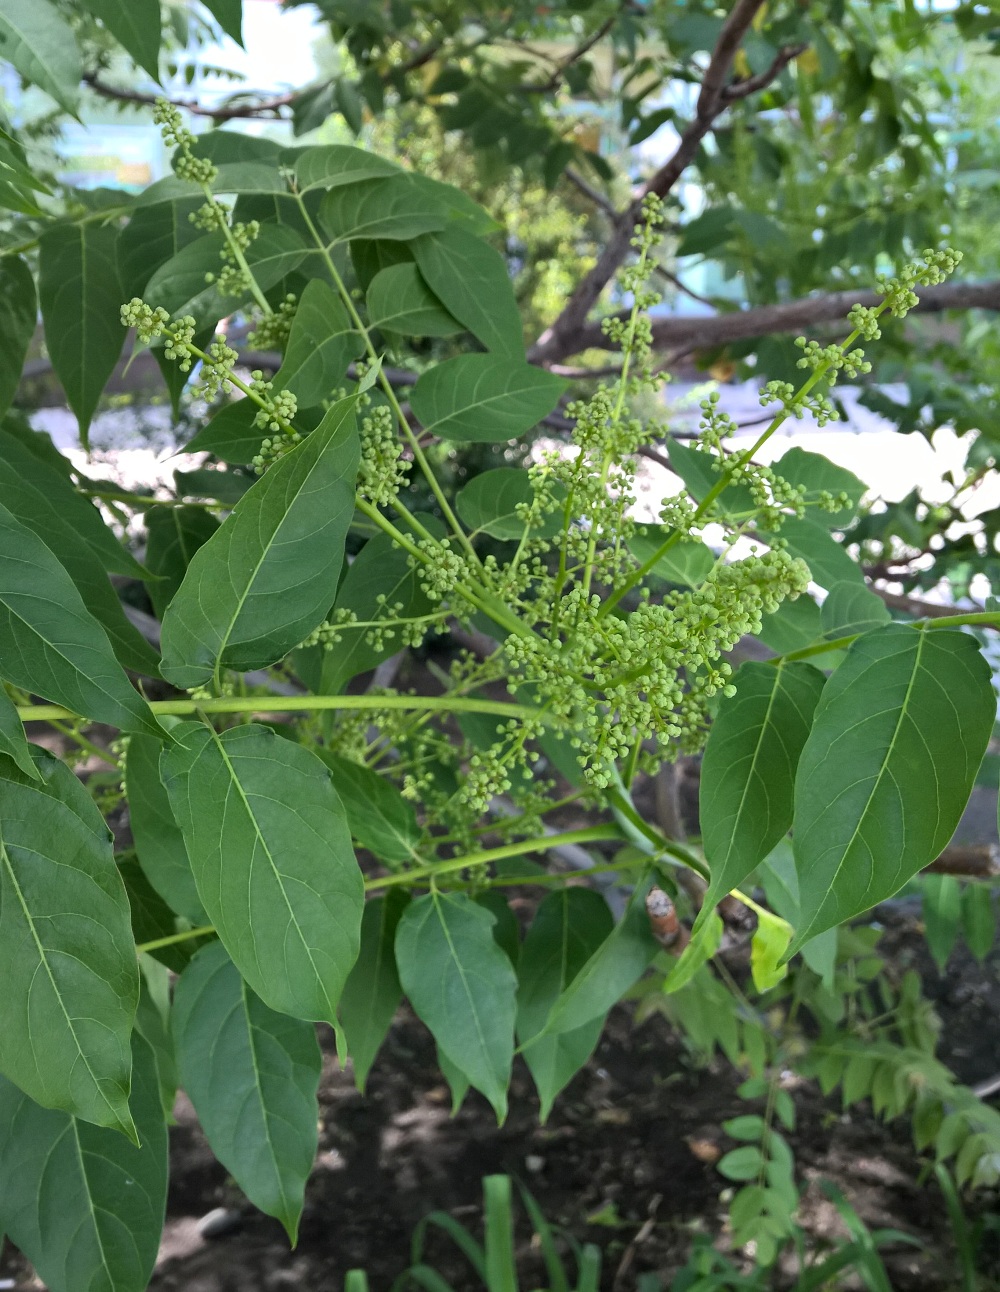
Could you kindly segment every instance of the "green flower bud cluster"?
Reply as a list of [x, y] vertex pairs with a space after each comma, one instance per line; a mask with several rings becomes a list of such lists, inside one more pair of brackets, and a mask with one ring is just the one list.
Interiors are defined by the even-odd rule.
[[867, 342], [875, 341], [881, 338], [881, 331], [878, 320], [879, 314], [877, 309], [856, 304], [849, 311], [847, 318], [852, 330], [860, 333], [863, 339]]
[[699, 403], [702, 415], [699, 422], [699, 432], [694, 447], [702, 449], [721, 451], [723, 440], [735, 435], [739, 428], [734, 419], [718, 407], [720, 398], [719, 391], [714, 391]]
[[196, 211], [189, 214], [188, 219], [191, 224], [207, 233], [224, 230], [228, 225], [231, 209], [216, 199], [211, 199]]
[[796, 366], [801, 369], [809, 369], [821, 372], [829, 386], [833, 386], [842, 370], [851, 379], [871, 373], [872, 364], [864, 359], [864, 351], [859, 348], [846, 352], [841, 345], [833, 344], [822, 346], [816, 341], [799, 336], [794, 344], [804, 351]]
[[163, 335], [169, 323], [169, 313], [162, 307], [153, 308], [135, 296], [131, 301], [121, 306], [120, 317], [123, 326], [135, 328], [140, 343], [148, 344]]
[[362, 419], [360, 429], [361, 451], [358, 480], [358, 493], [376, 506], [390, 505], [407, 482], [409, 464], [402, 459], [402, 448], [396, 433], [392, 411], [387, 405], [381, 404], [372, 408], [369, 414]]
[[430, 559], [417, 565], [415, 558], [410, 558], [411, 566], [416, 566], [421, 588], [431, 601], [440, 601], [451, 597], [467, 572], [466, 561], [450, 548], [450, 540], [446, 538], [441, 540], [421, 539], [416, 546]]
[[913, 288], [919, 286], [937, 285], [955, 270], [963, 258], [962, 253], [949, 248], [939, 250], [925, 249], [919, 261], [906, 266], [900, 274], [894, 277], [879, 275], [876, 281], [876, 290], [884, 297], [890, 313], [895, 317], [902, 318], [919, 303]]
[[228, 386], [232, 379], [234, 367], [238, 359], [238, 354], [222, 338], [218, 337], [211, 342], [206, 351], [198, 383], [199, 394], [210, 403]]
[[211, 185], [218, 173], [217, 168], [207, 159], [195, 157], [191, 151], [196, 139], [192, 132], [184, 127], [182, 114], [178, 108], [161, 97], [154, 106], [153, 122], [160, 127], [165, 145], [178, 148], [178, 154], [174, 159], [174, 169], [179, 178], [202, 185]]
[[764, 385], [761, 390], [759, 400], [762, 408], [774, 403], [782, 403], [788, 415], [799, 418], [809, 415], [813, 417], [820, 428], [831, 422], [841, 420], [839, 411], [828, 397], [821, 393], [796, 391], [790, 383], [773, 380]]
[[270, 315], [261, 315], [255, 320], [252, 330], [248, 333], [247, 340], [249, 345], [261, 349], [273, 348], [283, 351], [287, 343], [298, 305], [295, 293], [287, 293], [284, 299]]
[[254, 370], [251, 374], [251, 390], [265, 404], [255, 415], [254, 426], [276, 433], [283, 432], [290, 441], [298, 442], [301, 437], [292, 429], [291, 424], [298, 410], [297, 399], [291, 391], [283, 390], [272, 393], [273, 382], [264, 379], [262, 370]]

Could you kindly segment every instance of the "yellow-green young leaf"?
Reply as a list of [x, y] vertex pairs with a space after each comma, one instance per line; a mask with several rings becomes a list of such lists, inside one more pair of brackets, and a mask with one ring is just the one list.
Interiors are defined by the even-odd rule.
[[64, 706], [86, 717], [133, 732], [161, 732], [144, 700], [137, 694], [115, 657], [105, 631], [88, 612], [70, 576], [43, 541], [0, 504], [0, 668], [7, 680], [27, 691]]
[[605, 900], [591, 889], [568, 887], [548, 895], [540, 905], [525, 940], [518, 966], [519, 985], [516, 1033], [539, 1094], [541, 1121], [546, 1121], [557, 1095], [589, 1058], [599, 1040], [604, 1024], [604, 1015], [593, 1018], [574, 1031], [541, 1035], [553, 1005], [612, 932], [615, 923]]
[[322, 200], [319, 215], [321, 224], [334, 243], [360, 239], [409, 240], [427, 232], [443, 229], [447, 219], [439, 199], [416, 185], [409, 176], [404, 174], [333, 187]]
[[3, 685], [0, 682], [0, 753], [11, 759], [21, 771], [31, 779], [40, 779], [40, 775], [35, 767], [19, 714]]
[[787, 966], [781, 962], [793, 935], [792, 926], [785, 920], [763, 909], [757, 909], [758, 925], [751, 942], [751, 970], [754, 986], [758, 992], [766, 992], [778, 984], [787, 974]]
[[700, 786], [700, 815], [705, 853], [712, 877], [698, 920], [699, 929], [722, 896], [741, 884], [789, 830], [793, 814], [793, 791], [796, 769], [825, 680], [821, 672], [805, 663], [768, 664], [753, 662], [742, 665], [735, 677], [736, 695], [723, 699], [711, 730], [703, 761]]
[[449, 336], [464, 331], [464, 327], [448, 313], [427, 286], [415, 264], [403, 263], [382, 269], [374, 278], [367, 289], [367, 307], [371, 327], [410, 336]]
[[300, 406], [308, 408], [330, 398], [344, 378], [349, 362], [364, 352], [364, 340], [354, 328], [339, 295], [322, 279], [316, 278], [309, 281], [302, 293], [291, 328], [282, 364], [274, 380], [274, 390], [287, 389], [294, 393]]
[[825, 635], [832, 639], [863, 633], [883, 626], [891, 621], [891, 615], [883, 600], [862, 583], [841, 581], [833, 584], [821, 608], [821, 623]]
[[415, 858], [415, 849], [423, 834], [413, 807], [387, 779], [369, 768], [322, 748], [315, 750], [330, 771], [334, 785], [343, 804], [351, 834], [362, 846], [387, 862], [412, 862]]
[[156, 577], [149, 583], [148, 592], [155, 611], [161, 617], [178, 589], [195, 553], [219, 529], [219, 521], [202, 506], [164, 506], [151, 508], [145, 515], [147, 531], [146, 563], [149, 570]]
[[212, 1150], [256, 1207], [280, 1220], [294, 1245], [303, 1206], [305, 1184], [314, 1162], [318, 1139], [317, 1093], [322, 1062], [313, 1024], [272, 1011], [250, 989], [219, 942], [200, 950], [180, 978], [175, 989], [173, 1020], [181, 1082], [194, 1107]]
[[397, 887], [383, 895], [366, 902], [362, 919], [360, 953], [345, 985], [340, 1002], [340, 1017], [352, 1063], [355, 1082], [359, 1091], [364, 1092], [367, 1076], [390, 1026], [402, 996], [394, 950], [396, 931], [400, 918], [410, 902], [409, 894]]
[[599, 1018], [603, 1018], [610, 1009], [642, 975], [660, 949], [652, 933], [645, 905], [645, 897], [652, 883], [652, 875], [635, 888], [621, 920], [581, 968], [554, 1003], [539, 1036], [573, 1032]]
[[690, 940], [663, 982], [663, 991], [668, 994], [676, 992], [689, 983], [698, 971], [718, 950], [723, 935], [723, 923], [713, 907], [709, 907], [707, 916], [702, 920], [700, 913]]
[[65, 21], [52, 0], [5, 0], [0, 9], [0, 59], [10, 62], [21, 76], [51, 96], [69, 112], [75, 115], [82, 73], [79, 52], [73, 30]]
[[163, 616], [163, 677], [184, 689], [204, 684], [219, 666], [248, 670], [272, 665], [292, 649], [325, 618], [336, 596], [346, 534], [353, 515], [359, 448], [354, 412], [354, 397], [333, 404], [316, 430], [278, 462], [246, 493], [217, 532], [195, 553], [182, 584]]
[[[520, 506], [530, 505], [535, 496], [527, 471], [523, 468], [501, 467], [479, 473], [456, 495], [455, 506], [460, 517], [471, 530], [481, 531], [497, 538], [518, 541], [525, 532], [525, 525], [517, 510]], [[541, 523], [532, 528], [531, 533], [536, 536], [552, 537], [562, 529], [562, 510], [558, 509], [541, 518]], [[566, 489], [557, 483], [554, 496], [561, 501], [565, 499]]]
[[370, 151], [345, 145], [331, 145], [311, 148], [301, 151], [295, 159], [296, 187], [303, 194], [315, 189], [327, 189], [381, 178], [394, 177], [403, 173], [397, 164]]
[[755, 1146], [746, 1145], [731, 1151], [723, 1156], [716, 1168], [723, 1177], [730, 1180], [739, 1181], [754, 1179], [763, 1171], [765, 1163], [761, 1150]]
[[23, 363], [37, 323], [37, 300], [33, 276], [27, 263], [21, 256], [0, 256], [0, 418], [7, 412], [20, 382]]
[[53, 366], [79, 424], [81, 439], [86, 448], [90, 423], [102, 392], [122, 351], [125, 335], [120, 316], [122, 296], [117, 259], [117, 230], [110, 225], [89, 223], [58, 225], [42, 235], [40, 242], [39, 275], [39, 296], [47, 346]]
[[69, 1113], [88, 1121], [134, 1134], [128, 1103], [131, 1065], [129, 1038], [140, 985], [125, 890], [114, 861], [111, 835], [79, 781], [59, 760], [39, 753], [37, 765], [43, 779], [30, 781], [6, 761], [0, 769], [0, 982], [0, 1071], [41, 1105]]
[[982, 963], [993, 948], [996, 936], [996, 920], [993, 903], [993, 895], [990, 887], [971, 883], [963, 889], [961, 904], [962, 931], [965, 942], [976, 959]]
[[930, 631], [891, 624], [858, 639], [825, 687], [796, 775], [793, 841], [799, 879], [801, 921], [793, 951], [810, 937], [887, 899], [943, 850], [965, 807], [994, 723], [996, 706], [988, 667], [971, 635], [946, 630]]
[[524, 359], [523, 325], [506, 262], [500, 253], [469, 231], [452, 225], [438, 233], [431, 233], [414, 241], [412, 249], [422, 277], [448, 312], [468, 329], [490, 352], [514, 359]]
[[218, 733], [193, 722], [175, 728], [177, 744], [162, 755], [161, 769], [175, 817], [181, 826], [201, 900], [225, 947], [248, 984], [271, 1008], [303, 1019], [336, 1023], [336, 1008], [343, 985], [358, 954], [364, 885], [353, 851], [343, 809], [326, 768], [312, 753], [256, 723]]
[[922, 885], [922, 915], [927, 943], [939, 971], [943, 971], [957, 940], [961, 919], [962, 894], [958, 881], [953, 875], [932, 874], [924, 877]]
[[209, 922], [199, 897], [182, 833], [174, 817], [166, 789], [161, 780], [159, 763], [164, 741], [151, 736], [141, 735], [130, 738], [126, 755], [124, 781], [128, 804], [130, 828], [139, 865], [152, 887], [174, 912], [183, 916], [197, 927]]
[[153, 1054], [143, 1037], [132, 1033], [133, 1079], [131, 1104], [140, 1146], [113, 1130], [78, 1121], [65, 1113], [41, 1108], [9, 1082], [0, 1077], [0, 1227], [31, 1262], [49, 1292], [144, 1292], [155, 1264], [164, 1218], [168, 1176], [167, 1135]]
[[159, 0], [88, 0], [88, 10], [97, 17], [126, 50], [137, 64], [146, 70], [155, 81], [159, 82], [158, 64], [161, 35], [161, 24]]
[[512, 439], [530, 430], [554, 409], [566, 385], [562, 379], [521, 360], [500, 358], [487, 354], [466, 354], [440, 363], [423, 374], [413, 388], [410, 405], [426, 431], [442, 438], [460, 442], [498, 442]]
[[396, 958], [400, 981], [416, 1013], [428, 1027], [444, 1054], [491, 1103], [500, 1121], [505, 1120], [514, 1038], [516, 977], [511, 962], [493, 938], [494, 916], [462, 894], [434, 892], [412, 903], [401, 918], [396, 935]]

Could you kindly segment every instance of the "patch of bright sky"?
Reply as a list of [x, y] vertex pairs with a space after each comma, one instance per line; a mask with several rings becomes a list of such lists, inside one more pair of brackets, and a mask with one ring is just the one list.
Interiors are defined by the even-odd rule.
[[[203, 62], [239, 72], [245, 79], [245, 87], [266, 93], [277, 94], [303, 88], [316, 78], [318, 69], [315, 53], [316, 43], [325, 35], [326, 29], [314, 8], [308, 5], [286, 10], [273, 0], [244, 0], [244, 49], [227, 37], [217, 46], [209, 47], [204, 51]], [[232, 92], [232, 85], [217, 81], [220, 96]]]

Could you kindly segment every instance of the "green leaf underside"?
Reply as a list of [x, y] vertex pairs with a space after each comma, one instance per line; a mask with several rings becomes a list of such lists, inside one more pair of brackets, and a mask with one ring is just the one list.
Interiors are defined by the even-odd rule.
[[545, 1121], [559, 1092], [590, 1057], [604, 1027], [604, 1013], [573, 1031], [543, 1035], [532, 1044], [532, 1038], [542, 1032], [553, 1005], [611, 933], [615, 923], [606, 902], [598, 893], [584, 888], [570, 887], [549, 895], [541, 902], [525, 940], [518, 966], [519, 987], [516, 1032], [541, 1100], [540, 1120]]
[[365, 150], [343, 145], [310, 148], [300, 153], [295, 162], [296, 187], [302, 194], [314, 189], [329, 189], [343, 185], [397, 176], [402, 173], [399, 166], [387, 159]]
[[[516, 512], [518, 505], [530, 505], [534, 497], [527, 469], [519, 467], [501, 467], [479, 473], [457, 494], [455, 504], [459, 516], [471, 530], [483, 532], [500, 539], [519, 540], [526, 527]], [[543, 517], [542, 523], [530, 531], [534, 535], [551, 537], [560, 532], [562, 525], [562, 513], [558, 510]], [[564, 499], [566, 490], [562, 489], [556, 496]]]
[[29, 781], [9, 763], [0, 768], [0, 980], [5, 985], [0, 1001], [0, 1070], [39, 1104], [133, 1134], [128, 1102], [130, 1079], [129, 1035], [138, 997], [139, 985], [126, 893], [114, 862], [110, 833], [73, 773], [58, 760], [42, 755], [43, 781]]
[[33, 276], [27, 262], [20, 256], [0, 256], [0, 418], [8, 410], [20, 383], [24, 360], [36, 328], [38, 306]]
[[385, 894], [366, 902], [362, 919], [359, 956], [346, 981], [340, 1002], [340, 1017], [353, 1067], [357, 1087], [363, 1094], [368, 1075], [402, 998], [402, 990], [396, 965], [394, 950], [396, 931], [401, 917], [411, 900], [410, 895], [400, 888], [393, 888]]
[[178, 745], [164, 754], [160, 765], [174, 814], [182, 829], [201, 901], [230, 955], [248, 984], [272, 1009], [303, 1019], [335, 1023], [339, 994], [358, 952], [364, 889], [343, 810], [325, 767], [311, 752], [254, 723], [219, 734], [197, 724], [186, 723], [176, 729]]
[[352, 397], [333, 404], [316, 430], [281, 459], [247, 492], [217, 532], [195, 553], [182, 583], [163, 618], [163, 677], [185, 689], [206, 682], [219, 665], [244, 670], [265, 667], [282, 658], [325, 618], [335, 598], [347, 532], [353, 515], [359, 448]]
[[287, 389], [294, 393], [301, 407], [310, 407], [331, 396], [344, 377], [349, 363], [365, 351], [363, 337], [354, 329], [339, 295], [324, 280], [316, 278], [309, 281], [302, 293], [291, 329], [282, 364], [274, 380], [274, 390]]
[[99, 399], [121, 353], [125, 337], [120, 316], [122, 297], [117, 258], [117, 229], [92, 223], [53, 227], [40, 238], [39, 279], [39, 299], [44, 325], [46, 343], [53, 366], [79, 423], [81, 437], [86, 447], [89, 427]]
[[489, 352], [514, 359], [524, 359], [523, 325], [504, 257], [481, 239], [465, 229], [453, 227], [415, 239], [412, 248], [421, 276], [448, 312], [468, 329]]
[[156, 1261], [164, 1218], [168, 1175], [167, 1134], [160, 1098], [155, 1060], [147, 1042], [135, 1032], [132, 1039], [133, 1079], [131, 1106], [141, 1147], [137, 1147], [119, 1132], [77, 1121], [64, 1112], [42, 1109], [7, 1080], [0, 1078], [0, 1227], [28, 1258], [50, 1292], [144, 1292]]
[[762, 642], [779, 655], [809, 646], [822, 636], [821, 608], [810, 595], [803, 594], [793, 601], [785, 600], [777, 611], [763, 616], [761, 630], [757, 635]]
[[183, 916], [197, 927], [209, 922], [199, 897], [182, 833], [174, 817], [167, 792], [160, 777], [159, 762], [164, 742], [154, 737], [142, 735], [129, 740], [125, 765], [125, 785], [129, 807], [129, 820], [138, 863], [152, 887], [174, 912]]
[[448, 336], [465, 331], [464, 326], [448, 313], [427, 286], [414, 263], [404, 263], [384, 268], [374, 278], [367, 289], [367, 304], [370, 327], [411, 336]]
[[82, 71], [78, 49], [73, 31], [50, 0], [5, 0], [0, 12], [0, 58], [13, 64], [19, 74], [42, 89], [72, 114], [76, 113]]
[[145, 69], [155, 81], [159, 81], [158, 64], [161, 36], [161, 20], [158, 0], [88, 0], [88, 8], [124, 47], [138, 65]]
[[413, 389], [411, 403], [414, 412], [426, 431], [445, 439], [462, 442], [499, 442], [513, 439], [530, 430], [554, 409], [566, 384], [563, 380], [520, 360], [470, 354], [444, 361], [421, 376]]
[[821, 624], [825, 635], [833, 639], [863, 633], [883, 626], [891, 621], [890, 612], [881, 598], [867, 587], [855, 582], [837, 582], [832, 585], [821, 608]]
[[396, 934], [396, 959], [401, 984], [417, 1014], [428, 1027], [444, 1054], [490, 1102], [501, 1122], [506, 1116], [507, 1096], [514, 1045], [516, 975], [509, 959], [493, 939], [494, 917], [463, 894], [433, 892], [412, 903], [403, 914]]
[[313, 1025], [271, 1010], [248, 988], [220, 942], [200, 950], [177, 982], [174, 1001], [174, 1031], [181, 1079], [214, 1154], [231, 1174], [253, 1204], [280, 1221], [295, 1244], [307, 1177], [312, 1169], [318, 1143], [318, 1089], [322, 1060]]
[[792, 822], [795, 771], [825, 682], [824, 674], [806, 663], [780, 663], [775, 665], [752, 662], [742, 665], [735, 677], [736, 695], [723, 700], [710, 733], [703, 760], [700, 787], [700, 818], [703, 824], [703, 845], [712, 880], [698, 919], [705, 918], [722, 896], [740, 885], [787, 832]]
[[949, 840], [966, 804], [995, 719], [996, 705], [988, 667], [971, 635], [949, 631], [926, 631], [890, 624], [858, 639], [826, 686], [799, 764], [795, 788], [794, 849], [800, 887], [801, 924], [793, 947], [889, 897], [937, 855]]
[[160, 732], [154, 718], [118, 663], [104, 630], [88, 612], [70, 576], [42, 541], [0, 504], [0, 667], [8, 681], [84, 716], [133, 732]]
[[422, 832], [413, 807], [385, 777], [366, 767], [323, 748], [315, 751], [330, 771], [334, 785], [343, 804], [349, 827], [354, 838], [378, 857], [389, 862], [413, 861]]
[[243, 11], [242, 0], [202, 0], [206, 7], [218, 21], [223, 31], [239, 44], [243, 45], [242, 26]]

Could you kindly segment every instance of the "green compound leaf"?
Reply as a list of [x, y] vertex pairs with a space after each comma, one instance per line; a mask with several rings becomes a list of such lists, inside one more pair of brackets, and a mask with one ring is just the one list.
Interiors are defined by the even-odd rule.
[[217, 942], [199, 951], [177, 982], [174, 1001], [174, 1029], [181, 1082], [192, 1103], [214, 1154], [231, 1174], [253, 1204], [282, 1223], [293, 1245], [296, 1241], [306, 1182], [313, 1165], [318, 1144], [318, 1086], [323, 1063], [313, 1024], [272, 1011], [247, 986], [221, 944]]
[[195, 553], [180, 588], [163, 616], [163, 676], [182, 689], [204, 684], [219, 666], [247, 670], [273, 665], [325, 619], [336, 595], [346, 535], [353, 516], [359, 445], [354, 416], [354, 396], [332, 405], [316, 430], [272, 466], [242, 498], [217, 532]]
[[781, 662], [776, 665], [752, 662], [744, 664], [735, 676], [736, 695], [723, 700], [712, 726], [703, 760], [700, 789], [700, 815], [705, 855], [711, 871], [711, 882], [698, 918], [703, 923], [722, 896], [739, 886], [785, 835], [792, 824], [795, 772], [825, 683], [824, 674], [807, 664]]
[[507, 265], [502, 255], [468, 230], [451, 225], [443, 231], [416, 239], [412, 247], [421, 276], [446, 310], [469, 330], [490, 352], [513, 359], [524, 359], [523, 325]]
[[40, 775], [36, 770], [18, 711], [2, 684], [0, 684], [0, 754], [10, 758], [25, 775], [33, 779], [40, 779]]
[[853, 582], [834, 582], [821, 608], [821, 624], [825, 635], [832, 639], [864, 633], [883, 626], [891, 621], [891, 615], [883, 600], [866, 586]]
[[288, 389], [295, 394], [300, 407], [308, 408], [330, 397], [343, 380], [349, 363], [364, 351], [364, 340], [354, 328], [339, 295], [324, 280], [316, 278], [309, 281], [302, 293], [292, 325], [282, 364], [274, 380], [274, 390]]
[[892, 624], [858, 639], [827, 684], [799, 763], [795, 788], [794, 851], [800, 886], [801, 923], [792, 951], [813, 936], [887, 899], [945, 847], [965, 807], [997, 713], [988, 667], [971, 635], [950, 631], [925, 631]]
[[315, 751], [329, 769], [337, 792], [343, 804], [351, 834], [359, 843], [380, 858], [389, 862], [412, 862], [415, 857], [415, 849], [423, 834], [412, 806], [388, 780], [377, 772], [325, 749], [319, 748]]
[[325, 767], [312, 753], [256, 723], [218, 733], [187, 722], [174, 730], [179, 744], [161, 757], [161, 769], [173, 811], [183, 832], [201, 900], [224, 945], [250, 987], [273, 1009], [303, 1019], [336, 1023], [336, 1007], [344, 982], [357, 956], [363, 901], [363, 885], [342, 806]]
[[88, 612], [70, 576], [43, 541], [0, 504], [0, 665], [8, 682], [70, 709], [75, 713], [133, 732], [161, 732], [144, 700], [136, 693], [114, 655], [105, 631]]
[[159, 82], [158, 64], [161, 39], [161, 24], [159, 0], [88, 0], [88, 10], [97, 17], [126, 50], [137, 64], [148, 72], [154, 81]]
[[[535, 496], [527, 469], [504, 467], [482, 472], [474, 477], [456, 496], [455, 505], [459, 516], [473, 531], [480, 531], [500, 539], [519, 540], [526, 529], [516, 510], [520, 505], [530, 505]], [[562, 512], [558, 510], [543, 517], [541, 524], [531, 530], [532, 535], [551, 537], [562, 530]], [[565, 498], [565, 489], [560, 485], [555, 496], [561, 500]]]
[[0, 1003], [0, 1071], [38, 1103], [135, 1136], [128, 1104], [131, 1060], [128, 1041], [140, 989], [126, 893], [114, 861], [111, 836], [90, 799], [71, 771], [57, 759], [39, 754], [40, 781], [29, 781], [6, 761], [0, 769], [0, 980], [5, 984]]
[[114, 227], [92, 223], [56, 226], [43, 234], [40, 240], [39, 297], [48, 351], [69, 403], [78, 420], [82, 442], [86, 448], [90, 423], [105, 385], [120, 356], [125, 337], [120, 315], [123, 296], [118, 273], [117, 249], [118, 233]]
[[0, 256], [0, 418], [5, 414], [13, 399], [20, 383], [24, 360], [36, 328], [38, 307], [34, 279], [26, 261], [21, 256]]
[[4, 0], [0, 13], [0, 59], [10, 62], [19, 74], [48, 94], [72, 114], [76, 114], [82, 71], [79, 52], [73, 30], [64, 20], [52, 0]]
[[413, 388], [411, 403], [414, 412], [427, 432], [444, 439], [462, 442], [499, 442], [513, 439], [531, 429], [554, 409], [567, 384], [562, 379], [522, 361], [486, 355], [468, 354], [447, 360], [423, 374]]
[[450, 336], [465, 330], [464, 326], [448, 313], [427, 286], [415, 264], [403, 263], [383, 269], [372, 280], [367, 291], [367, 304], [370, 327], [410, 336]]
[[332, 145], [305, 149], [295, 158], [295, 173], [297, 190], [303, 194], [315, 189], [325, 190], [377, 179], [397, 177], [404, 174], [398, 165], [369, 151], [345, 145]]
[[604, 1024], [604, 1014], [592, 1019], [575, 1031], [543, 1035], [532, 1041], [544, 1028], [552, 1007], [578, 973], [610, 935], [615, 923], [605, 900], [597, 893], [586, 888], [570, 887], [548, 895], [540, 905], [526, 937], [518, 965], [519, 986], [516, 1032], [541, 1100], [540, 1120], [545, 1123], [557, 1095], [589, 1058], [599, 1040]]
[[334, 243], [342, 243], [357, 239], [379, 239], [407, 241], [419, 235], [444, 228], [447, 217], [438, 198], [417, 186], [406, 174], [339, 186], [331, 189], [323, 199], [319, 212], [321, 224]]
[[167, 1135], [154, 1057], [147, 1042], [135, 1032], [132, 1038], [133, 1082], [131, 1106], [141, 1148], [117, 1132], [75, 1120], [66, 1113], [41, 1108], [9, 1082], [0, 1077], [0, 1227], [31, 1262], [49, 1292], [144, 1292], [155, 1264], [164, 1218], [168, 1176]]
[[174, 817], [166, 789], [160, 777], [159, 762], [163, 747], [163, 740], [143, 735], [130, 738], [126, 755], [124, 782], [128, 801], [130, 825], [138, 864], [152, 887], [174, 912], [183, 916], [197, 927], [209, 923], [198, 893], [182, 833]]
[[340, 1017], [353, 1067], [355, 1082], [359, 1091], [364, 1092], [368, 1074], [387, 1033], [402, 997], [402, 990], [396, 965], [394, 947], [398, 924], [411, 899], [403, 889], [393, 888], [384, 895], [366, 902], [361, 925], [361, 944], [359, 956], [347, 980], [340, 1000]]
[[151, 508], [145, 515], [147, 534], [146, 560], [147, 568], [156, 578], [150, 581], [148, 588], [149, 596], [157, 616], [162, 617], [181, 584], [194, 555], [218, 530], [219, 522], [208, 510], [199, 506], [163, 506]]
[[401, 984], [419, 1018], [426, 1024], [446, 1057], [492, 1105], [501, 1123], [505, 1118], [514, 1043], [516, 976], [507, 954], [496, 944], [492, 929], [495, 917], [464, 894], [433, 892], [411, 904], [401, 918], [396, 937], [396, 960]]

